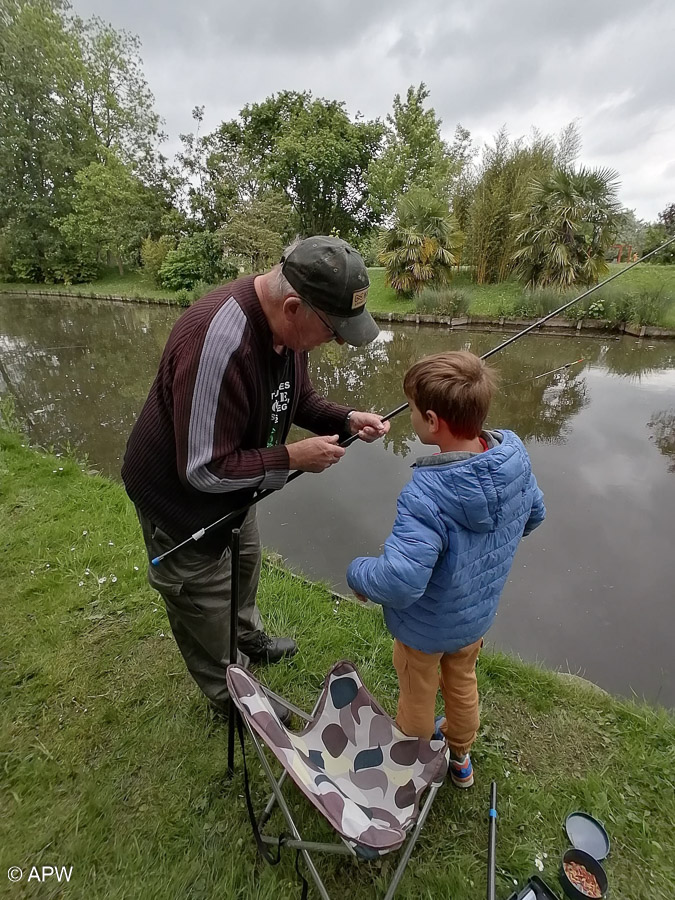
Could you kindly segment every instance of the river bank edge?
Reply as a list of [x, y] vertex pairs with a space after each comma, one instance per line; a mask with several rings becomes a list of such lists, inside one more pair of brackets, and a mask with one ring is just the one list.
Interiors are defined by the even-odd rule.
[[[456, 317], [416, 313], [404, 313], [381, 311], [368, 307], [373, 317], [379, 323], [401, 323], [419, 325], [441, 325], [450, 329], [512, 332], [521, 330], [533, 324], [538, 319], [479, 315], [468, 315]], [[581, 333], [600, 334], [624, 334], [640, 338], [675, 339], [675, 330], [632, 323], [615, 324], [603, 319], [581, 319], [573, 321], [563, 317], [553, 317], [532, 333], [553, 333], [573, 336]], [[111, 302], [183, 307], [177, 300], [166, 298], [132, 297], [114, 294], [55, 291], [23, 290], [7, 288], [0, 284], [0, 294], [15, 295], [45, 299], [60, 298], [94, 300], [103, 300]]]

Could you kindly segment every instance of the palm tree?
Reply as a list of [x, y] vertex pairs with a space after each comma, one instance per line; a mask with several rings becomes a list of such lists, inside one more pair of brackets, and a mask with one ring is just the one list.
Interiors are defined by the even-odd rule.
[[455, 218], [450, 213], [447, 203], [436, 197], [426, 188], [413, 188], [399, 199], [394, 226], [381, 234], [379, 260], [386, 268], [386, 282], [400, 294], [409, 295], [418, 293], [424, 285], [448, 283], [463, 239]]
[[594, 284], [609, 270], [603, 256], [613, 241], [622, 221], [621, 207], [617, 198], [618, 184], [616, 171], [609, 169], [591, 170], [582, 166], [577, 172], [572, 169], [558, 169], [546, 180], [533, 182], [530, 207], [515, 218], [521, 229], [516, 239], [518, 248], [513, 255], [516, 273], [523, 282], [531, 287], [551, 286], [563, 289], [576, 283]]

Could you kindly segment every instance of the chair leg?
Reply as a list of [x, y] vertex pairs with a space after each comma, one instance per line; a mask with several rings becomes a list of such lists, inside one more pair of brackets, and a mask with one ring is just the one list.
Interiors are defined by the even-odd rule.
[[[269, 780], [276, 799], [290, 829], [293, 837], [297, 841], [303, 841], [293, 819], [289, 808], [278, 785], [275, 777], [255, 734], [246, 721], [249, 733], [262, 766]], [[331, 900], [312, 859], [307, 850], [302, 846], [300, 850], [311, 875], [323, 900]]]
[[406, 846], [384, 900], [392, 900], [405, 871], [417, 839], [425, 822], [435, 796], [441, 785], [435, 783], [431, 788], [420, 813], [414, 830], [410, 837]]

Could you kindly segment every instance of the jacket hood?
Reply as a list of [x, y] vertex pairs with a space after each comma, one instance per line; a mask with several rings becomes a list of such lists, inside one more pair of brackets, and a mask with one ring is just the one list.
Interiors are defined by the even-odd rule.
[[469, 455], [464, 453], [444, 453], [420, 458], [414, 466], [413, 483], [418, 489], [431, 498], [441, 511], [441, 515], [450, 517], [463, 527], [477, 533], [489, 532], [497, 528], [502, 510], [528, 482], [531, 470], [529, 458], [521, 441], [512, 431], [488, 432], [493, 447], [483, 452]]

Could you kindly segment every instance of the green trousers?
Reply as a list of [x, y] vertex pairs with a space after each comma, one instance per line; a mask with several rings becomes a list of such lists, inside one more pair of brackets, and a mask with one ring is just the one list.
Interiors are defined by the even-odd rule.
[[[149, 560], [148, 582], [163, 598], [174, 637], [191, 675], [204, 694], [219, 707], [229, 698], [226, 682], [226, 668], [229, 663], [231, 591], [231, 554], [229, 547], [218, 560], [199, 552], [198, 545], [189, 545], [168, 557], [155, 567], [149, 561], [174, 546], [175, 542], [137, 508]], [[264, 627], [255, 601], [261, 568], [261, 546], [254, 509], [250, 509], [240, 529], [240, 588], [238, 622], [238, 636], [244, 641], [249, 640]], [[249, 659], [239, 651], [237, 663], [247, 667]]]

